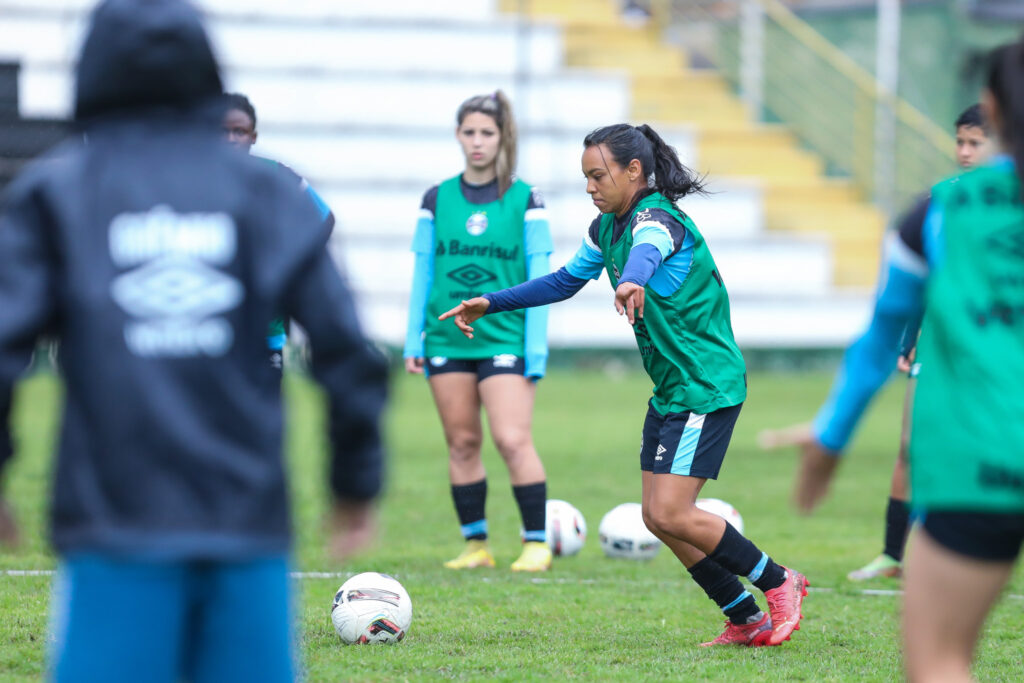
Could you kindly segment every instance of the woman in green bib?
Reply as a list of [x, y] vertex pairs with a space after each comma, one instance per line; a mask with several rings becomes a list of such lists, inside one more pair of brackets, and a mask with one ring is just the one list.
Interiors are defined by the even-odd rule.
[[523, 525], [523, 550], [511, 567], [515, 571], [544, 571], [551, 567], [552, 555], [546, 541], [546, 474], [532, 440], [531, 427], [536, 381], [545, 373], [547, 312], [545, 308], [494, 319], [480, 329], [478, 343], [470, 342], [452, 326], [438, 322], [438, 315], [464, 299], [473, 297], [493, 287], [507, 287], [548, 272], [552, 244], [546, 211], [539, 193], [513, 175], [516, 159], [517, 134], [511, 106], [502, 91], [467, 99], [458, 109], [456, 135], [465, 156], [464, 172], [428, 190], [424, 197], [413, 245], [416, 258], [404, 355], [408, 372], [427, 374], [447, 440], [452, 495], [466, 545], [460, 555], [444, 565], [454, 570], [496, 565], [489, 547], [485, 509], [487, 482], [480, 451], [482, 441], [481, 406], [486, 410], [494, 442], [507, 466]]
[[[704, 645], [780, 645], [798, 628], [807, 581], [801, 573], [783, 568], [722, 519], [694, 505], [706, 479], [716, 479], [746, 392], [745, 364], [733, 338], [728, 297], [723, 280], [699, 230], [675, 202], [686, 195], [703, 190], [700, 182], [679, 160], [676, 154], [651, 127], [620, 124], [597, 129], [585, 138], [582, 165], [587, 190], [599, 212], [574, 258], [556, 273], [511, 288], [468, 299], [440, 317], [453, 317], [458, 328], [472, 340], [485, 323], [510, 314], [479, 319], [484, 315], [538, 306], [566, 299], [606, 271], [615, 291], [615, 307], [631, 323], [645, 368], [655, 385], [643, 427], [641, 457], [643, 518], [648, 528], [670, 548], [696, 581], [728, 617], [724, 633]], [[744, 576], [765, 593], [770, 613], [761, 612], [753, 595], [745, 590], [738, 577]]]
[[906, 559], [903, 636], [908, 677], [914, 681], [972, 681], [970, 666], [986, 617], [1012, 574], [1024, 540], [1024, 250], [1024, 43], [995, 50], [982, 106], [1005, 151], [975, 169], [934, 185], [925, 212], [911, 211], [888, 238], [883, 279], [870, 327], [847, 351], [829, 399], [816, 418], [814, 439], [805, 450], [797, 484], [797, 502], [810, 511], [825, 497], [846, 445], [870, 400], [891, 374], [894, 356], [906, 322], [924, 311], [917, 354], [921, 367], [914, 402], [909, 449], [911, 507], [920, 524]]

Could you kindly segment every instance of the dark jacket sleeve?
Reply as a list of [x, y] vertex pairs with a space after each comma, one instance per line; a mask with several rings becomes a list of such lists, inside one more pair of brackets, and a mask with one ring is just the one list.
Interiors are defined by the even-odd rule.
[[382, 487], [383, 459], [380, 425], [387, 389], [387, 365], [382, 355], [364, 337], [357, 318], [353, 299], [326, 247], [322, 245], [299, 272], [290, 290], [287, 305], [289, 314], [297, 320], [307, 332], [312, 350], [312, 369], [314, 376], [327, 392], [329, 408], [329, 428], [332, 450], [330, 484], [335, 497], [348, 500], [367, 500], [378, 495]]
[[13, 384], [29, 363], [37, 338], [51, 323], [55, 308], [53, 289], [55, 259], [48, 238], [41, 198], [29, 183], [16, 183], [0, 205], [0, 469], [12, 454], [9, 421]]

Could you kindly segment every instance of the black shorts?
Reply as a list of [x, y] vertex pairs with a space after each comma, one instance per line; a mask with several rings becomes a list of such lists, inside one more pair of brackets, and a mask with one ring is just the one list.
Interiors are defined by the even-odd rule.
[[478, 382], [495, 375], [509, 374], [521, 376], [525, 375], [525, 360], [521, 357], [510, 354], [499, 354], [490, 358], [480, 359], [454, 359], [438, 356], [427, 358], [423, 368], [428, 377], [443, 374], [459, 372], [476, 374]]
[[1024, 513], [1002, 513], [929, 510], [922, 517], [921, 524], [931, 538], [948, 550], [979, 560], [1003, 562], [1012, 562], [1018, 557], [1024, 538]]
[[734, 426], [743, 404], [739, 404], [703, 415], [691, 412], [661, 414], [649, 406], [643, 429], [642, 444], [640, 456], [641, 470], [661, 474], [667, 473], [711, 479], [716, 479], [729, 444]]

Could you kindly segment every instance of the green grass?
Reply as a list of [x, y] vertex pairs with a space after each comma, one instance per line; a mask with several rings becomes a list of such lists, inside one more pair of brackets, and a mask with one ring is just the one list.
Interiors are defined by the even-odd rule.
[[[514, 575], [506, 569], [519, 551], [519, 521], [506, 472], [492, 446], [483, 454], [489, 473], [489, 525], [499, 569], [462, 573], [444, 570], [440, 563], [460, 551], [461, 539], [450, 499], [443, 436], [424, 380], [396, 375], [387, 432], [390, 454], [388, 490], [381, 509], [381, 533], [375, 548], [340, 567], [324, 553], [321, 518], [325, 507], [323, 419], [319, 393], [303, 378], [289, 376], [286, 386], [291, 417], [288, 441], [297, 540], [296, 569], [307, 571], [384, 571], [399, 577], [413, 598], [414, 620], [407, 639], [395, 647], [343, 647], [334, 635], [328, 618], [331, 599], [342, 579], [298, 580], [302, 664], [310, 681], [475, 679], [522, 680], [901, 680], [898, 597], [862, 595], [861, 588], [896, 589], [899, 583], [883, 579], [864, 586], [847, 583], [845, 573], [872, 558], [880, 549], [885, 503], [898, 434], [902, 382], [895, 382], [880, 398], [854, 444], [830, 499], [810, 518], [798, 517], [788, 503], [796, 457], [758, 452], [753, 439], [760, 429], [810, 418], [827, 390], [827, 375], [751, 375], [749, 399], [738, 424], [720, 481], [708, 483], [704, 494], [729, 500], [744, 514], [748, 536], [780, 561], [807, 573], [814, 589], [806, 603], [803, 629], [780, 648], [710, 650], [695, 646], [721, 630], [721, 616], [665, 549], [649, 564], [607, 559], [602, 554], [595, 534], [602, 515], [620, 502], [639, 501], [638, 444], [650, 384], [638, 373], [615, 379], [596, 371], [575, 373], [559, 369], [540, 384], [535, 419], [535, 438], [549, 475], [549, 496], [572, 501], [586, 517], [591, 535], [579, 556], [558, 560], [553, 571], [542, 577]], [[0, 569], [48, 569], [56, 564], [44, 540], [49, 458], [54, 442], [59, 386], [51, 376], [39, 375], [21, 384], [15, 415], [20, 451], [4, 485], [20, 519], [25, 537], [21, 548], [0, 555]], [[38, 681], [44, 666], [49, 577], [0, 576], [0, 681]], [[981, 680], [1019, 680], [1023, 657], [1024, 601], [1008, 597], [993, 612], [979, 651], [976, 673]], [[1018, 569], [1007, 592], [1024, 594], [1024, 571]]]

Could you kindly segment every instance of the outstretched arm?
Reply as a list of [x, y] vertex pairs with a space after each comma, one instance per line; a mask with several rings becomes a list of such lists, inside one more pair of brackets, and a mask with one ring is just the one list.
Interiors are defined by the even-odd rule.
[[569, 274], [564, 267], [554, 273], [502, 290], [464, 301], [459, 305], [439, 316], [439, 321], [454, 317], [454, 322], [469, 339], [473, 337], [472, 323], [487, 313], [492, 313], [546, 305], [569, 298], [581, 289], [587, 282]]
[[827, 493], [841, 454], [869, 403], [892, 373], [902, 334], [908, 322], [922, 312], [927, 268], [923, 260], [915, 254], [895, 234], [890, 236], [887, 248], [885, 272], [886, 276], [877, 300], [871, 322], [866, 332], [848, 348], [828, 399], [818, 413], [811, 428], [810, 437], [802, 444], [803, 458], [795, 495], [797, 506], [804, 512], [811, 512]]

